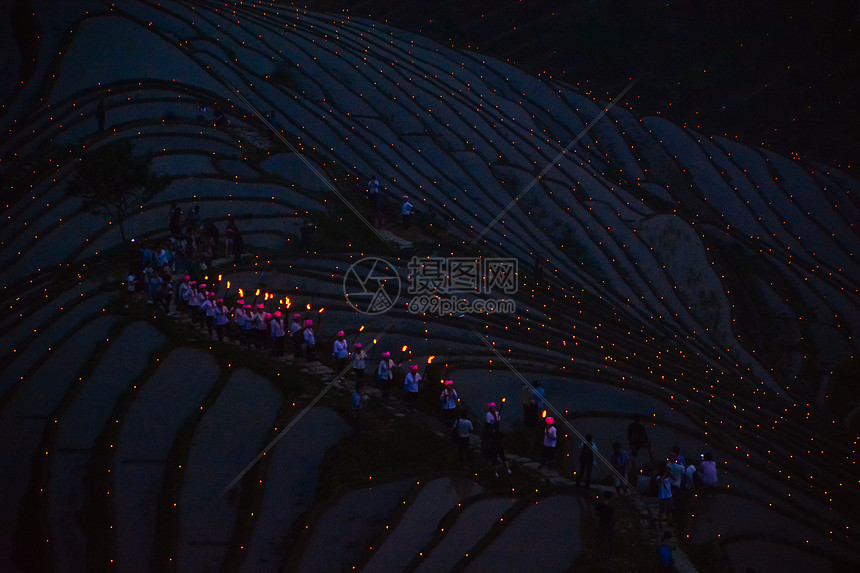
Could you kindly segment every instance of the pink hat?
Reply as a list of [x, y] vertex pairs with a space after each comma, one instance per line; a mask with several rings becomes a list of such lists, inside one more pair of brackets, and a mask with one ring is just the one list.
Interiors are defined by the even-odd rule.
[[412, 365], [411, 368], [412, 371], [417, 371], [418, 369], [418, 365]]
[[264, 309], [264, 305], [263, 303], [259, 303], [258, 305], [257, 303], [257, 308], [260, 309]]
[[293, 315], [293, 319], [295, 320], [299, 320], [301, 317], [301, 315], [297, 313]]
[[267, 321], [272, 319], [272, 314], [270, 313], [266, 313], [266, 317], [265, 318]]
[[448, 380], [444, 381], [444, 383], [446, 386], [453, 385], [453, 380]]
[[197, 284], [196, 281], [191, 281], [190, 280], [189, 285], [195, 285]]
[[338, 337], [344, 337], [345, 335], [344, 331], [339, 331], [337, 334]]
[[185, 281], [190, 281], [190, 277], [191, 278], [189, 275], [185, 275], [183, 279]]
[[205, 284], [200, 284], [199, 287], [200, 289], [204, 289], [208, 286]]
[[208, 298], [214, 299], [215, 298], [215, 294], [214, 292], [210, 292], [209, 294], [208, 292]]
[[496, 403], [494, 402], [489, 402], [487, 406], [488, 410], [491, 409], [496, 408]]
[[223, 299], [217, 299], [216, 303], [217, 302], [218, 303], [222, 303], [224, 302]]
[[280, 311], [276, 311], [273, 316], [276, 318], [280, 318], [281, 317], [281, 313]]
[[304, 323], [305, 327], [309, 327], [313, 325], [313, 320], [311, 319], [307, 319]]
[[238, 305], [245, 305], [244, 300], [240, 299], [236, 301], [237, 306]]
[[554, 418], [552, 417], [547, 417], [546, 420], [545, 419], [547, 425], [553, 425], [554, 423]]
[[252, 308], [253, 307], [249, 304], [245, 304], [244, 307], [244, 309], [248, 310]]
[[362, 346], [360, 342], [357, 342], [354, 344], [355, 348], [361, 348]]
[[388, 351], [386, 351], [382, 353], [382, 357], [388, 357], [390, 356], [390, 352]]

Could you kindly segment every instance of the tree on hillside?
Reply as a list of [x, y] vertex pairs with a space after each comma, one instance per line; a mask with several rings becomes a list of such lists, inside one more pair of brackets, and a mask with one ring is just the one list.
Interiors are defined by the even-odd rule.
[[152, 154], [135, 155], [131, 141], [121, 141], [104, 145], [92, 151], [87, 151], [81, 154], [76, 172], [67, 185], [66, 193], [83, 200], [83, 209], [90, 213], [107, 216], [118, 224], [123, 244], [127, 244], [124, 224], [126, 219], [166, 187], [171, 178], [157, 175], [152, 169]]

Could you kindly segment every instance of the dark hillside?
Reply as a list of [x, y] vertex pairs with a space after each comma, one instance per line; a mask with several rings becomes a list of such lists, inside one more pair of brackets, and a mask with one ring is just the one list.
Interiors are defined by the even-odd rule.
[[661, 114], [674, 122], [697, 127], [709, 134], [736, 136], [747, 145], [764, 144], [782, 153], [846, 167], [857, 165], [860, 124], [858, 82], [860, 75], [860, 37], [857, 33], [860, 5], [855, 0], [807, 1], [796, 0], [722, 1], [696, 0], [658, 1], [654, 0], [534, 1], [497, 0], [412, 2], [385, 0], [322, 0], [305, 3], [310, 8], [370, 17], [403, 28], [416, 30], [443, 43], [475, 48], [489, 55], [516, 63], [534, 74], [562, 79], [597, 97], [615, 96], [632, 76], [642, 78], [624, 104], [639, 114]]

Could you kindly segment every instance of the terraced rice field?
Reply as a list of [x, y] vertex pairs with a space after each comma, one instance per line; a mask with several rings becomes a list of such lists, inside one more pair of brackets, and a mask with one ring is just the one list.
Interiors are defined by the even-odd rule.
[[[350, 434], [348, 421], [327, 406], [313, 407], [232, 491], [223, 490], [314, 396], [266, 368], [235, 368], [224, 348], [170, 318], [133, 315], [123, 308], [118, 224], [84, 212], [80, 200], [65, 193], [79, 150], [128, 139], [139, 153], [152, 152], [157, 172], [173, 177], [168, 188], [129, 216], [125, 231], [145, 244], [164, 241], [170, 203], [196, 204], [222, 229], [229, 213], [238, 219], [250, 252], [237, 267], [222, 260], [205, 278], [226, 300], [260, 289], [316, 314], [324, 362], [334, 333], [341, 328], [408, 363], [427, 364], [430, 355], [459, 386], [463, 403], [482, 415], [484, 403], [507, 398], [506, 429], [519, 429], [518, 398], [523, 379], [543, 381], [550, 407], [576, 430], [594, 433], [604, 455], [622, 438], [631, 413], [645, 414], [659, 455], [677, 443], [689, 454], [714, 451], [728, 488], [689, 525], [691, 547], [717, 544], [734, 567], [750, 566], [752, 555], [785, 553], [820, 568], [857, 561], [858, 484], [855, 469], [860, 409], [854, 375], [860, 323], [857, 179], [830, 167], [797, 162], [741, 142], [700, 134], [657, 117], [636, 117], [619, 101], [593, 101], [564, 82], [539, 80], [513, 66], [360, 18], [326, 15], [278, 4], [131, 0], [121, 3], [73, 2], [65, 10], [35, 9], [42, 30], [32, 76], [9, 89], [0, 120], [5, 220], [0, 232], [2, 315], [0, 570], [158, 571], [405, 570], [569, 569], [581, 554], [579, 496], [484, 493], [464, 476], [409, 476], [372, 486], [351, 484], [334, 499], [317, 497], [325, 454]], [[384, 315], [357, 314], [343, 295], [349, 265], [369, 255], [388, 260], [406, 286], [412, 256], [510, 257], [520, 263], [515, 312], [507, 314], [410, 314], [405, 295]], [[381, 235], [361, 222], [374, 219], [362, 196], [369, 174], [378, 173], [390, 205], [391, 234]], [[511, 552], [512, 539], [538, 539], [572, 539], [539, 553]], [[413, 228], [404, 228], [392, 206], [406, 193], [418, 209]], [[197, 103], [220, 104], [231, 126], [198, 118]], [[302, 247], [299, 229], [307, 219], [317, 226], [317, 244]], [[94, 111], [104, 101], [107, 127], [99, 131]], [[11, 50], [11, 68], [21, 66], [23, 51]]]

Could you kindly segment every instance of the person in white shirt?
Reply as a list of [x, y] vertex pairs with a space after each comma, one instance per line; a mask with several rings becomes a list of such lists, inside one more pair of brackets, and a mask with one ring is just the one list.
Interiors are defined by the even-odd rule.
[[381, 390], [381, 398], [387, 401], [390, 397], [390, 391], [394, 375], [395, 362], [390, 357], [390, 351], [384, 351], [377, 370], [377, 380]]
[[276, 311], [272, 316], [270, 324], [270, 334], [272, 342], [272, 355], [278, 357], [283, 356], [284, 350], [285, 324], [280, 311]]
[[266, 319], [265, 305], [263, 303], [259, 303], [254, 317], [254, 327], [256, 332], [254, 333], [255, 343], [255, 348], [262, 348], [266, 343], [268, 327], [268, 323]]
[[200, 309], [200, 313], [204, 316], [204, 321], [208, 334], [211, 336], [214, 330], [214, 317], [216, 312], [215, 293], [209, 293], [204, 297], [205, 299], [201, 302]]
[[293, 320], [290, 326], [290, 336], [293, 343], [293, 355], [294, 359], [298, 359], [301, 355], [302, 346], [304, 342], [303, 328], [300, 322], [302, 315], [297, 313], [293, 315]]
[[236, 326], [237, 331], [233, 339], [240, 344], [244, 344], [244, 335], [245, 331], [244, 326], [245, 320], [247, 319], [244, 308], [245, 304], [243, 299], [237, 299], [233, 312], [233, 321]]
[[458, 395], [454, 385], [453, 380], [446, 380], [444, 383], [444, 388], [441, 393], [439, 398], [442, 406], [444, 420], [450, 423], [456, 418], [457, 412], [457, 407]]
[[310, 362], [315, 360], [315, 337], [313, 327], [313, 320], [307, 319], [304, 323], [303, 332], [306, 356], [306, 360]]
[[464, 407], [452, 426], [452, 431], [455, 435], [459, 458], [461, 463], [465, 463], [471, 461], [471, 456], [470, 437], [473, 430], [473, 426], [467, 415], [467, 411]]
[[546, 427], [544, 431], [543, 446], [544, 446], [543, 457], [541, 463], [541, 467], [545, 466], [550, 469], [554, 468], [555, 449], [557, 442], [557, 430], [554, 425], [554, 417], [548, 417], [545, 419]]
[[418, 365], [412, 365], [410, 371], [406, 376], [404, 380], [404, 390], [406, 395], [407, 413], [413, 413], [417, 411], [418, 394], [421, 377], [418, 371]]
[[360, 342], [356, 342], [354, 345], [352, 369], [356, 387], [360, 393], [363, 389], [367, 355], [364, 351]]
[[188, 312], [188, 302], [191, 289], [190, 284], [190, 275], [185, 275], [179, 286], [177, 306], [182, 313]]
[[227, 326], [229, 322], [229, 311], [222, 298], [215, 301], [215, 309], [214, 322], [217, 336], [220, 342], [222, 342], [226, 334]]
[[349, 352], [348, 348], [348, 344], [346, 340], [344, 331], [339, 331], [336, 339], [333, 344], [333, 356], [335, 359], [337, 373], [343, 372], [347, 365]]
[[191, 281], [188, 283], [190, 289], [188, 295], [187, 301], [189, 309], [189, 312], [192, 324], [196, 324], [200, 322], [199, 307], [202, 302], [201, 296], [197, 286], [196, 281]]

